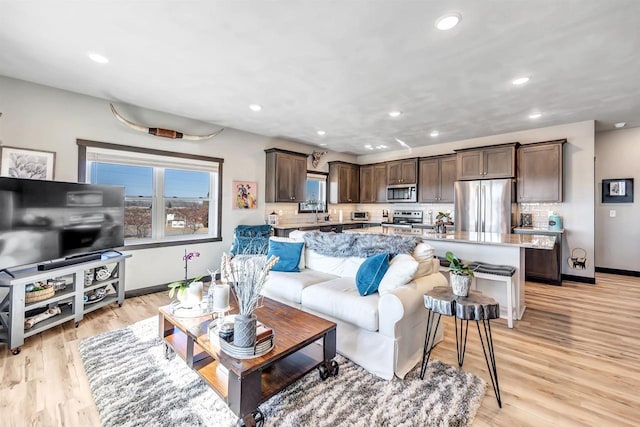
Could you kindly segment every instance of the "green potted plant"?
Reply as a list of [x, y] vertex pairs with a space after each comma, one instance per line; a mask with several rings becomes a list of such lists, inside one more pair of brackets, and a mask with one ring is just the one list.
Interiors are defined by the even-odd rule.
[[468, 296], [471, 280], [474, 276], [474, 272], [472, 268], [470, 268], [468, 264], [463, 263], [459, 258], [450, 251], [449, 251], [444, 255], [450, 264], [449, 269], [450, 274], [449, 278], [453, 293], [458, 296]]
[[453, 225], [453, 223], [451, 219], [451, 214], [448, 212], [443, 212], [441, 211], [437, 213], [435, 225], [436, 227], [436, 233], [446, 233], [446, 225]]
[[191, 252], [187, 253], [186, 248], [184, 257], [183, 255], [185, 279], [168, 284], [169, 292], [169, 297], [172, 298], [176, 293], [177, 298], [181, 303], [184, 308], [190, 308], [200, 303], [202, 299], [203, 282], [200, 280], [203, 276], [198, 276], [189, 282], [188, 277], [188, 261], [200, 256], [200, 252]]

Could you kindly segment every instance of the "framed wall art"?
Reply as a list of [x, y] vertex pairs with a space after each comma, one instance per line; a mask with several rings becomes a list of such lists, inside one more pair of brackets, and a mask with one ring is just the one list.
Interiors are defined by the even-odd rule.
[[257, 209], [257, 182], [239, 181], [232, 181], [233, 201], [233, 209]]
[[619, 179], [602, 179], [602, 203], [633, 203], [633, 186], [634, 178], [623, 178]]
[[54, 180], [55, 157], [55, 152], [35, 150], [15, 147], [4, 146], [0, 146], [0, 176], [8, 177], [47, 180]]

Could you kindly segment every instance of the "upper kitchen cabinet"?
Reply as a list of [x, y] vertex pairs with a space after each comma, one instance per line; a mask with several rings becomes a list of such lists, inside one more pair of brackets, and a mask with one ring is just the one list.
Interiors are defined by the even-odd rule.
[[520, 143], [514, 143], [504, 144], [493, 146], [456, 150], [457, 156], [457, 179], [462, 180], [488, 179], [499, 178], [511, 178], [515, 177], [516, 155], [516, 150]]
[[360, 177], [360, 173], [358, 165], [340, 161], [329, 162], [328, 195], [329, 203], [333, 204], [348, 203], [359, 203]]
[[387, 169], [386, 163], [379, 163], [381, 164], [376, 164], [360, 166], [360, 203], [386, 203]]
[[387, 185], [406, 184], [417, 184], [417, 159], [406, 159], [388, 162], [387, 163]]
[[419, 202], [424, 203], [454, 203], [454, 185], [457, 175], [457, 159], [456, 155], [440, 156], [419, 159], [419, 170], [420, 182], [418, 187], [419, 193]]
[[266, 154], [266, 179], [265, 200], [268, 203], [281, 202], [305, 202], [305, 196], [307, 161], [307, 154], [272, 148], [265, 150]]
[[517, 202], [563, 202], [563, 145], [567, 143], [565, 139], [523, 145], [518, 150], [518, 171], [517, 186], [518, 190], [517, 197]]

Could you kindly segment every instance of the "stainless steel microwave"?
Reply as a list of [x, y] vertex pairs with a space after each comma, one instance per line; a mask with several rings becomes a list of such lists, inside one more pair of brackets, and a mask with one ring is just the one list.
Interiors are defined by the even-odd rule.
[[399, 184], [397, 185], [391, 185], [387, 186], [387, 202], [417, 202], [417, 188], [415, 184]]
[[362, 221], [368, 221], [369, 219], [369, 214], [368, 212], [358, 211], [353, 211], [355, 212], [351, 212], [351, 220]]

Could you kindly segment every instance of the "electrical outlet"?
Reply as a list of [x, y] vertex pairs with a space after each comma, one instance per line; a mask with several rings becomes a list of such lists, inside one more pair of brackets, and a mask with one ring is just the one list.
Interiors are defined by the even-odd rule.
[[610, 210], [609, 212], [609, 216], [612, 218], [616, 217], [616, 210]]

